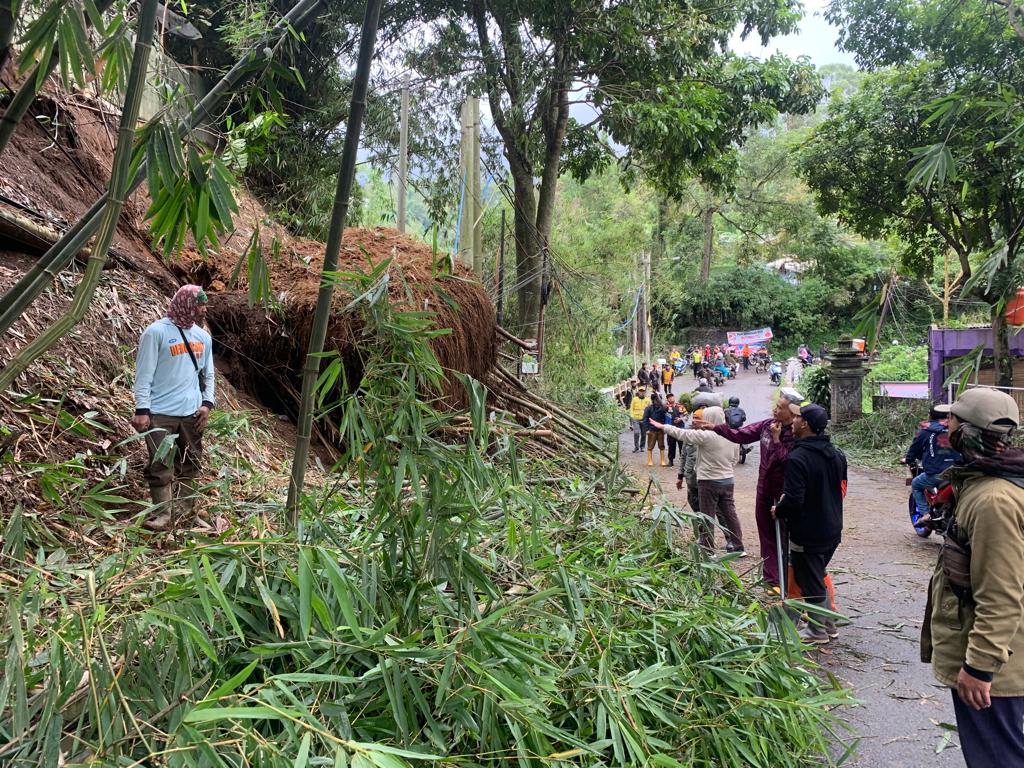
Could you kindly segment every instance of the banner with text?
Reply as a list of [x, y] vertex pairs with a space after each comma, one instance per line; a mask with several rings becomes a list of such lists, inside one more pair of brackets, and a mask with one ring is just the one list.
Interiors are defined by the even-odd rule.
[[773, 338], [773, 333], [770, 327], [748, 331], [733, 331], [727, 332], [728, 342], [730, 345], [737, 346], [749, 345], [754, 346], [759, 346], [764, 344]]

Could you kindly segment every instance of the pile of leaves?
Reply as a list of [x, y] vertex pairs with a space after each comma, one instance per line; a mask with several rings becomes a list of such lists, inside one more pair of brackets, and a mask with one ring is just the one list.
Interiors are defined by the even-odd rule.
[[846, 453], [852, 463], [886, 469], [896, 469], [898, 460], [904, 456], [920, 425], [928, 416], [930, 400], [904, 400], [866, 414], [854, 421], [835, 428], [833, 432], [833, 439]]
[[[421, 762], [519, 764], [575, 760], [584, 764], [797, 766], [831, 761], [838, 724], [830, 709], [849, 700], [835, 680], [814, 669], [726, 563], [707, 560], [678, 534], [690, 522], [661, 507], [643, 511], [614, 463], [583, 476], [569, 463], [531, 458], [506, 434], [491, 428], [483, 387], [465, 377], [472, 433], [456, 445], [436, 438], [456, 415], [440, 413], [417, 395], [444, 375], [428, 345], [431, 319], [370, 296], [363, 307], [367, 357], [361, 383], [337, 401], [324, 400], [346, 437], [343, 460], [326, 485], [305, 498], [299, 531], [280, 531], [277, 506], [235, 502], [241, 523], [219, 539], [194, 539], [171, 548], [132, 547], [106, 556], [43, 545], [38, 521], [19, 510], [8, 519], [2, 545], [4, 675], [0, 679], [0, 762], [6, 765], [339, 766], [390, 768]], [[325, 375], [345, 376], [335, 359]]]

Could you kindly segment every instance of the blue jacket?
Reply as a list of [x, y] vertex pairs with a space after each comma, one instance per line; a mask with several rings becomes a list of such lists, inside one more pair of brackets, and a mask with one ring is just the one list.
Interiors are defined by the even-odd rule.
[[923, 471], [930, 475], [938, 475], [948, 468], [960, 459], [960, 454], [950, 446], [948, 435], [948, 425], [941, 421], [928, 421], [915, 437], [906, 454], [906, 460], [908, 464], [919, 459], [922, 463]]

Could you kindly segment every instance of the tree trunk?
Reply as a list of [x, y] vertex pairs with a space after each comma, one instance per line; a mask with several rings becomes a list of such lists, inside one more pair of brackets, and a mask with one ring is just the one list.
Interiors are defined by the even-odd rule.
[[714, 236], [713, 217], [716, 210], [710, 205], [702, 212], [703, 224], [703, 253], [700, 277], [701, 283], [705, 284], [709, 282], [713, 253], [713, 242]]
[[512, 172], [515, 204], [514, 217], [514, 227], [516, 243], [516, 274], [518, 323], [515, 331], [520, 338], [533, 339], [537, 337], [541, 303], [543, 256], [543, 244], [536, 229], [536, 198], [534, 192], [532, 175], [522, 169], [513, 167]]
[[991, 310], [991, 319], [993, 339], [993, 358], [995, 369], [995, 381], [997, 386], [1001, 388], [1008, 388], [1013, 386], [1013, 359], [1010, 353], [1009, 342], [1009, 328], [1002, 310], [997, 304], [993, 304]]
[[661, 194], [659, 198], [655, 225], [652, 234], [652, 265], [656, 265], [662, 258], [665, 254], [666, 250], [665, 234], [668, 224], [669, 201], [667, 195]]

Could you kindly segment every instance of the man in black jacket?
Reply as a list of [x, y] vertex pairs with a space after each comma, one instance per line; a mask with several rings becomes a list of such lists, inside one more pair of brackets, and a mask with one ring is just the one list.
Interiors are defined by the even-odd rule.
[[[829, 414], [820, 406], [812, 404], [803, 407], [791, 405], [795, 442], [786, 464], [783, 493], [774, 511], [775, 516], [786, 521], [790, 539], [790, 558], [796, 583], [799, 587], [805, 603], [826, 608], [827, 592], [825, 582], [827, 567], [841, 540], [843, 524], [843, 503], [847, 481], [847, 461], [842, 451], [834, 446], [825, 431]], [[827, 617], [816, 618], [812, 615], [808, 624], [799, 631], [803, 641], [824, 645], [837, 635], [834, 620]]]

